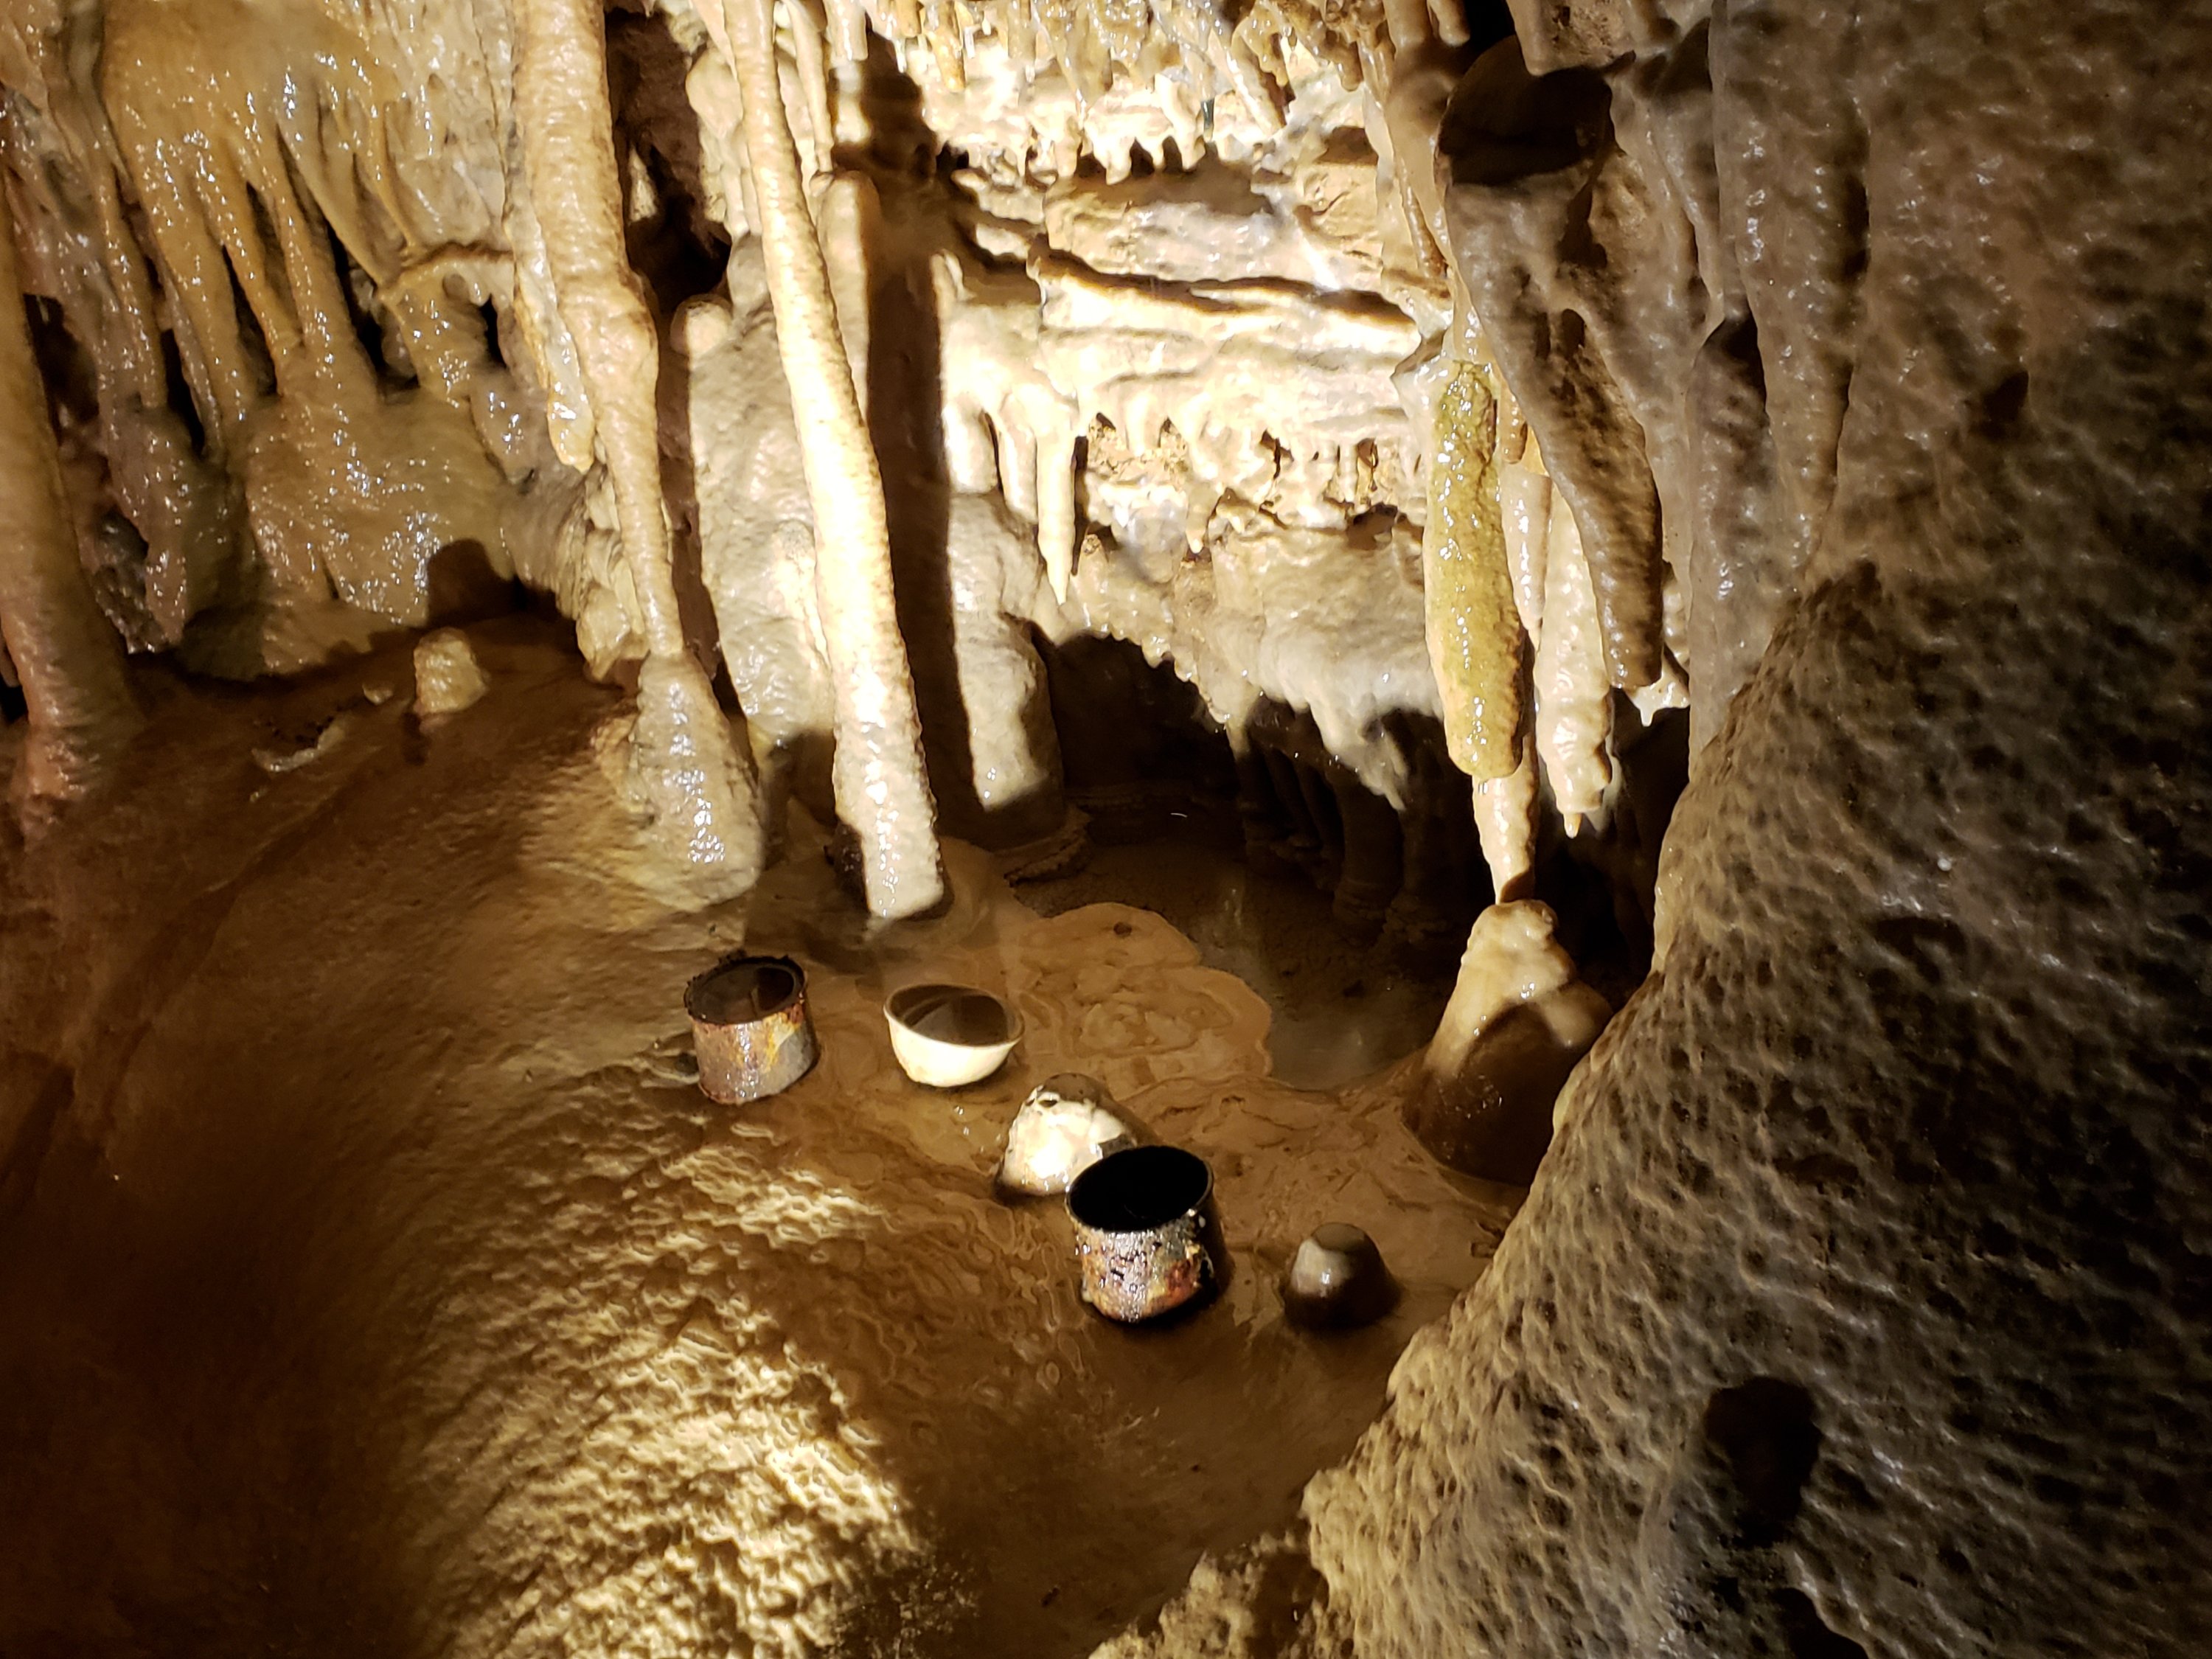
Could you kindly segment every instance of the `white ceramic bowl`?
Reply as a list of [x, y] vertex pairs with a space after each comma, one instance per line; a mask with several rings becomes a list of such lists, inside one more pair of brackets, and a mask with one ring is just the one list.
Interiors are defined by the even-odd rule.
[[1017, 1044], [1021, 1033], [1021, 1018], [1006, 1000], [976, 988], [945, 982], [908, 986], [892, 994], [884, 1006], [894, 1054], [902, 1071], [915, 1082], [946, 1090], [977, 1082], [997, 1070]]

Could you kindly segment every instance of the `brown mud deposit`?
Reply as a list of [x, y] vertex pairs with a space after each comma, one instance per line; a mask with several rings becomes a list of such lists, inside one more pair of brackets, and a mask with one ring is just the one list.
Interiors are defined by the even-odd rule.
[[[1077, 1655], [1181, 1588], [1199, 1557], [1291, 1522], [1305, 1479], [1351, 1449], [1407, 1337], [1480, 1273], [1515, 1196], [1441, 1173], [1400, 1127], [1390, 1079], [1316, 1094], [1270, 1079], [1267, 1005], [1152, 913], [1102, 902], [1041, 919], [952, 844], [953, 906], [938, 920], [872, 929], [803, 825], [745, 907], [689, 915], [638, 886], [658, 866], [603, 777], [592, 731], [613, 706], [542, 624], [519, 618], [471, 629], [489, 694], [424, 732], [406, 708], [404, 645], [278, 690], [213, 691], [142, 672], [152, 725], [122, 784], [53, 836], [0, 861], [0, 1127], [12, 1152], [0, 1194], [0, 1651], [341, 1654], [692, 1651]], [[991, 1190], [1003, 1129], [1036, 1082], [1071, 1069], [1096, 1074], [1147, 1133], [1209, 1159], [1234, 1267], [1218, 1302], [1164, 1330], [1112, 1328], [1079, 1304], [1068, 1222], [1056, 1204], [1006, 1205]], [[685, 981], [740, 942], [803, 962], [823, 1061], [788, 1093], [742, 1109], [713, 1106], [686, 1076]], [[1026, 1030], [1004, 1071], [958, 1094], [918, 1090], [894, 1069], [879, 1005], [887, 988], [927, 974], [1006, 994]], [[1406, 1294], [1373, 1329], [1317, 1339], [1285, 1323], [1276, 1286], [1301, 1237], [1329, 1218], [1372, 1233]], [[340, 738], [273, 776], [251, 751], [313, 749], [337, 720]]]

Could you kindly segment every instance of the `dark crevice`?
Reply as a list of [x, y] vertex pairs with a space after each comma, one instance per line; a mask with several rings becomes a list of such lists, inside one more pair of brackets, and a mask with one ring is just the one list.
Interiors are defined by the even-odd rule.
[[264, 396], [273, 392], [275, 386], [273, 360], [264, 330], [247, 295], [231, 253], [226, 249], [223, 255], [224, 269], [228, 276], [241, 348], [258, 391]]
[[178, 417], [189, 435], [195, 453], [204, 457], [207, 454], [207, 435], [204, 422], [185, 373], [179, 343], [173, 331], [165, 330], [159, 335], [166, 378], [167, 407]]
[[1468, 0], [1462, 9], [1468, 36], [1467, 49], [1476, 56], [1499, 42], [1514, 36], [1515, 27], [1511, 10], [1504, 0]]
[[1796, 1589], [1784, 1589], [1776, 1592], [1775, 1601], [1792, 1659], [1866, 1659], [1866, 1650], [1859, 1644], [1830, 1629], [1820, 1619], [1809, 1597]]
[[1759, 1376], [1713, 1395], [1703, 1419], [1705, 1437], [1723, 1459], [1745, 1513], [1747, 1543], [1768, 1543], [1779, 1537], [1796, 1518], [1805, 1486], [1818, 1457], [1822, 1436], [1814, 1419], [1814, 1399], [1804, 1388], [1777, 1377]]
[[411, 382], [414, 375], [402, 373], [386, 356], [385, 331], [370, 309], [374, 290], [372, 282], [351, 258], [341, 239], [326, 227], [325, 233], [339, 290], [344, 301], [351, 328], [369, 365], [384, 382]]
[[88, 423], [96, 416], [98, 406], [96, 369], [91, 356], [70, 330], [62, 307], [50, 297], [35, 295], [25, 298], [26, 319], [38, 366], [48, 393], [50, 415], [58, 426]]
[[[689, 58], [663, 16], [612, 11], [607, 16], [608, 82], [614, 120], [617, 165], [624, 173], [628, 253], [663, 319], [671, 317], [684, 300], [712, 291], [723, 279], [731, 246], [727, 234], [709, 215], [699, 125], [683, 93]], [[640, 216], [629, 199], [632, 157], [651, 187], [653, 210]]]
[[484, 328], [487, 349], [490, 362], [496, 366], [505, 368], [508, 364], [501, 342], [500, 316], [496, 304], [488, 298], [477, 307]]

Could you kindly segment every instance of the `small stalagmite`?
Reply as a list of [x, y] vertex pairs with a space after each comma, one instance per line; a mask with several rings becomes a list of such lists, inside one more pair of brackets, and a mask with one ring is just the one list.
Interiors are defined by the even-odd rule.
[[485, 694], [489, 685], [466, 634], [457, 629], [439, 629], [422, 637], [412, 653], [416, 683], [415, 711], [419, 717], [432, 718], [459, 713], [476, 704]]
[[1569, 1073], [1602, 1030], [1612, 1012], [1604, 997], [1576, 976], [1574, 963], [1553, 937], [1555, 917], [1548, 907], [1533, 900], [1492, 904], [1474, 923], [1450, 1000], [1427, 1052], [1420, 1085], [1405, 1108], [1409, 1127], [1442, 1160], [1468, 1173], [1513, 1184], [1526, 1184], [1551, 1140], [1554, 1100]]

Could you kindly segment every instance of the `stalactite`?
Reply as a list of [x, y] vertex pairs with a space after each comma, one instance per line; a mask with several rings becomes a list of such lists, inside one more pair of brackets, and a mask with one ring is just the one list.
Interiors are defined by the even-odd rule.
[[1540, 805], [1538, 761], [1532, 738], [1523, 734], [1519, 763], [1505, 775], [1476, 782], [1473, 793], [1473, 806], [1480, 842], [1497, 902], [1504, 902], [1532, 896], [1537, 824]]
[[819, 179], [834, 173], [835, 118], [832, 112], [830, 72], [825, 54], [825, 34], [831, 26], [822, 0], [786, 0], [790, 36], [808, 129], [810, 161], [813, 175]]
[[1038, 548], [1054, 598], [1063, 605], [1067, 601], [1075, 564], [1079, 526], [1075, 496], [1076, 448], [1080, 435], [1072, 426], [1038, 434], [1036, 505]]
[[939, 902], [944, 890], [933, 802], [923, 761], [911, 679], [895, 611], [883, 482], [861, 413], [780, 88], [770, 0], [710, 1], [702, 13], [736, 70], [778, 341], [799, 431], [816, 526], [818, 601], [836, 699], [835, 788], [839, 815], [859, 837], [867, 902], [872, 913], [885, 919], [915, 915]]
[[867, 16], [861, 0], [828, 0], [828, 39], [833, 65], [840, 67], [857, 65], [865, 62], [867, 53]]
[[1572, 835], [1584, 817], [1600, 810], [1613, 775], [1610, 733], [1612, 688], [1597, 599], [1575, 515], [1557, 502], [1549, 514], [1541, 636], [1533, 671], [1538, 703], [1535, 738], [1558, 809]]
[[[80, 57], [75, 74], [53, 64], [16, 91], [8, 136], [30, 212], [21, 224], [26, 258], [40, 263], [32, 239], [43, 237], [46, 284], [61, 305], [66, 326], [91, 352], [99, 414], [99, 434], [117, 507], [144, 540], [144, 551], [106, 590], [112, 620], [140, 645], [176, 646], [193, 613], [214, 601], [233, 562], [237, 529], [231, 494], [172, 404], [152, 277], [124, 207], [112, 128]], [[90, 210], [91, 222], [77, 235], [52, 234], [58, 204], [49, 192], [75, 195]], [[191, 393], [201, 413], [213, 407], [204, 380]], [[194, 364], [188, 359], [179, 364], [188, 387], [195, 383]], [[206, 446], [220, 453], [220, 432]]]
[[1508, 453], [1501, 434], [1498, 479], [1501, 519], [1515, 597], [1532, 649], [1540, 650], [1550, 523], [1554, 508], [1552, 484], [1534, 445], [1523, 427], [1524, 445], [1518, 457]]
[[64, 496], [58, 452], [28, 331], [10, 213], [0, 188], [0, 636], [29, 710], [30, 734], [16, 788], [32, 803], [52, 803], [84, 792], [138, 722], [137, 710], [123, 678], [115, 638], [102, 619], [85, 583]]
[[1455, 365], [1437, 401], [1424, 551], [1428, 641], [1445, 714], [1445, 734], [1454, 761], [1478, 781], [1506, 776], [1519, 764], [1522, 637], [1499, 514], [1495, 457], [1497, 404], [1475, 364]]
[[817, 229], [839, 332], [861, 419], [866, 421], [868, 400], [867, 373], [871, 345], [870, 288], [870, 246], [878, 234], [881, 208], [875, 187], [863, 174], [848, 173], [830, 178], [819, 198]]
[[562, 319], [574, 340], [616, 503], [648, 653], [641, 670], [631, 757], [631, 783], [691, 865], [738, 886], [748, 885], [758, 869], [760, 831], [750, 779], [705, 677], [686, 649], [677, 608], [658, 452], [658, 335], [625, 257], [622, 206], [607, 94], [603, 22], [596, 0], [526, 0], [520, 7], [514, 99], [529, 180]]
[[[1559, 450], [1555, 489], [1572, 507], [1584, 540], [1610, 683], [1632, 691], [1658, 678], [1662, 655], [1660, 505], [1640, 427], [1624, 397], [1616, 356], [1638, 337], [1626, 325], [1615, 330], [1572, 285], [1577, 267], [1559, 252], [1575, 245], [1592, 212], [1590, 191], [1607, 153], [1604, 85], [1592, 77], [1562, 76], [1541, 82], [1529, 77], [1510, 39], [1484, 53], [1454, 92], [1434, 137], [1449, 249], [1467, 304], [1490, 338], [1497, 365], [1538, 431]], [[1643, 210], [1606, 198], [1605, 211], [1629, 214]]]

